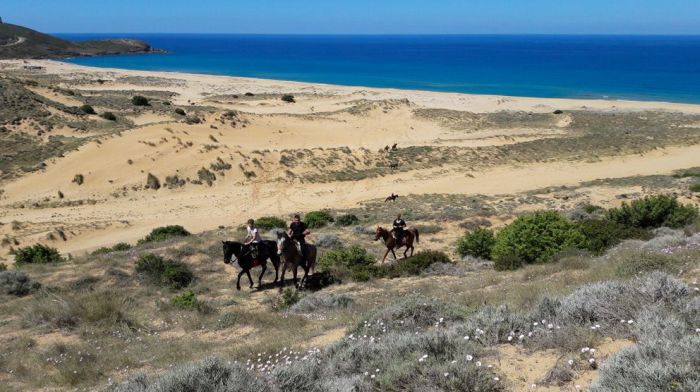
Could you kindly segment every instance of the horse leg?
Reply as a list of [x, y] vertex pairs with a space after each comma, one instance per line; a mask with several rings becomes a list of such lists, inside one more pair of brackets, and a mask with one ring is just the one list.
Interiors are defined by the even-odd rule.
[[237, 279], [237, 284], [236, 286], [237, 290], [241, 290], [240, 283], [241, 276], [245, 273], [245, 270], [242, 269], [239, 273]]
[[262, 283], [262, 279], [265, 273], [267, 268], [267, 264], [265, 260], [262, 265], [262, 270], [259, 276], [259, 286], [257, 287], [260, 287]]
[[275, 269], [275, 278], [273, 283], [276, 283], [279, 279], [279, 272], [280, 260], [278, 256], [276, 259], [272, 259], [273, 265], [273, 266]]
[[298, 276], [297, 278], [298, 270], [298, 264], [295, 264], [293, 268], [293, 281], [295, 286], [297, 286], [298, 282]]
[[250, 273], [250, 270], [247, 270], [246, 273], [250, 283], [250, 288], [253, 288], [254, 284]]
[[387, 249], [387, 251], [386, 251], [384, 256], [382, 260], [382, 263], [384, 263], [386, 258], [388, 255], [391, 249]]
[[392, 247], [391, 252], [393, 256], [395, 262], [396, 260], [397, 262], [397, 258], [394, 250]]
[[280, 284], [280, 290], [284, 285], [284, 279], [287, 267], [287, 262], [285, 261], [282, 266], [282, 270]]

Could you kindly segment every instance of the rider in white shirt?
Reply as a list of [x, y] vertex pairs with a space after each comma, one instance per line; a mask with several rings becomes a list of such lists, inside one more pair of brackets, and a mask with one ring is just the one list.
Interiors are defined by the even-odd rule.
[[255, 225], [254, 219], [249, 219], [247, 222], [247, 234], [244, 243], [244, 245], [250, 246], [252, 256], [254, 259], [257, 258], [258, 252], [258, 245], [262, 240], [258, 229]]

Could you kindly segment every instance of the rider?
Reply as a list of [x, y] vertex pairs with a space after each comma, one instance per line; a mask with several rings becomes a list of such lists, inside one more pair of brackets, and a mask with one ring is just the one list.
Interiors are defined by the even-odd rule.
[[299, 243], [301, 249], [302, 257], [306, 258], [306, 245], [305, 236], [310, 234], [310, 231], [305, 223], [301, 221], [299, 214], [294, 214], [293, 221], [290, 225], [289, 229], [288, 234], [291, 238]]
[[401, 218], [401, 214], [398, 214], [396, 219], [393, 222], [393, 227], [392, 231], [394, 232], [395, 237], [397, 246], [401, 246], [403, 237], [404, 235], [404, 230], [406, 226], [406, 222]]
[[251, 250], [251, 255], [254, 260], [258, 257], [258, 244], [263, 241], [253, 219], [249, 219], [247, 222], [247, 234], [243, 245], [249, 246]]

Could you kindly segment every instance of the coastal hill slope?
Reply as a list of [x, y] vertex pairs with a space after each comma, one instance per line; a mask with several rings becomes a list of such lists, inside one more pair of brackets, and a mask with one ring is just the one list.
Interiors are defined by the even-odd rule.
[[118, 54], [137, 53], [148, 53], [153, 51], [150, 45], [142, 41], [129, 39], [118, 39], [96, 40], [81, 42], [73, 42], [65, 40], [24, 27], [11, 24], [0, 23], [0, 59], [40, 59]]

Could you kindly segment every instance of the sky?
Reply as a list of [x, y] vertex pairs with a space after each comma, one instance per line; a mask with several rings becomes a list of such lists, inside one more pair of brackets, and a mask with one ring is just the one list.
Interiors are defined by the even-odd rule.
[[293, 34], [700, 34], [700, 0], [227, 0], [1, 0], [0, 15], [6, 22], [25, 26], [49, 33], [237, 33]]

